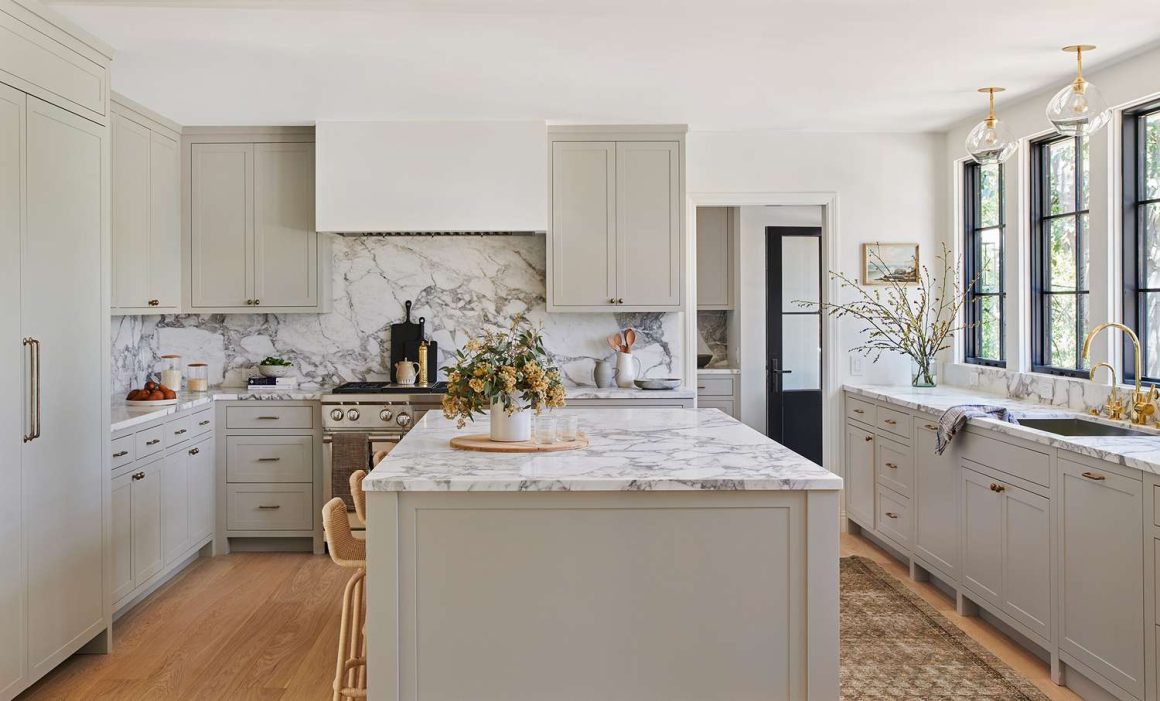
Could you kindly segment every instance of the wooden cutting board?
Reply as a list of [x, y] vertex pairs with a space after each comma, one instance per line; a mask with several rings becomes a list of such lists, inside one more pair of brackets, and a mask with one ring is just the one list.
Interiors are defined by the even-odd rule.
[[577, 440], [560, 442], [549, 444], [537, 444], [531, 441], [521, 442], [499, 442], [491, 440], [489, 434], [478, 434], [453, 437], [450, 441], [451, 447], [463, 450], [486, 452], [519, 453], [546, 452], [555, 452], [581, 449], [587, 447], [589, 443], [586, 434], [580, 433]]

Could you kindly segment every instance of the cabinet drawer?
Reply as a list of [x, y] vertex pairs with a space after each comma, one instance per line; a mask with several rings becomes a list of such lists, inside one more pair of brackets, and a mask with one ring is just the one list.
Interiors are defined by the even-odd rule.
[[111, 442], [112, 454], [112, 461], [111, 466], [113, 470], [129, 464], [133, 462], [135, 458], [135, 435], [128, 435], [120, 438], [116, 439]]
[[313, 479], [313, 439], [309, 436], [231, 436], [226, 439], [227, 451], [227, 481], [231, 483], [266, 482], [310, 483]]
[[192, 415], [190, 424], [191, 428], [190, 432], [192, 437], [196, 437], [211, 432], [214, 426], [214, 412], [212, 408], [197, 412]]
[[165, 426], [167, 447], [177, 446], [191, 438], [193, 433], [191, 429], [192, 417], [187, 415], [166, 422]]
[[698, 396], [713, 396], [732, 397], [734, 392], [734, 378], [730, 376], [702, 376], [698, 376], [697, 388]]
[[227, 527], [231, 530], [309, 530], [313, 528], [312, 486], [308, 484], [227, 484], [228, 509], [227, 514]]
[[876, 425], [877, 418], [877, 407], [872, 403], [847, 395], [846, 398], [846, 417], [850, 419], [871, 425]]
[[902, 546], [909, 547], [911, 543], [911, 528], [910, 500], [880, 485], [877, 491], [877, 524], [879, 532]]
[[962, 457], [1011, 475], [1047, 487], [1051, 486], [1049, 461], [1047, 454], [1004, 442], [976, 432], [972, 432], [967, 435], [958, 437], [961, 442]]
[[911, 418], [909, 414], [880, 406], [877, 411], [877, 420], [875, 425], [879, 430], [884, 431], [908, 441], [911, 439]]
[[262, 406], [260, 402], [256, 402], [256, 406], [236, 406], [226, 407], [227, 429], [308, 429], [313, 427], [313, 408], [309, 406]]
[[912, 496], [912, 492], [914, 480], [914, 461], [912, 448], [880, 436], [877, 442], [877, 455], [876, 468], [877, 482], [908, 498]]
[[164, 441], [166, 430], [166, 425], [164, 424], [137, 432], [134, 436], [135, 442], [135, 457], [139, 459], [160, 452], [164, 449]]
[[704, 399], [698, 398], [698, 408], [713, 408], [718, 409], [730, 416], [736, 418], [735, 404], [732, 399]]

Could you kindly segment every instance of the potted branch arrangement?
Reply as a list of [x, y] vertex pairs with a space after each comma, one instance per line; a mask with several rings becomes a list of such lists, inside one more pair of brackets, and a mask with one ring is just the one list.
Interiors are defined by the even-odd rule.
[[830, 271], [831, 278], [838, 281], [842, 290], [852, 290], [857, 294], [853, 301], [842, 303], [797, 301], [798, 306], [817, 308], [837, 318], [852, 318], [863, 322], [864, 342], [852, 349], [875, 362], [888, 350], [910, 357], [912, 385], [916, 387], [934, 387], [937, 383], [937, 354], [950, 347], [950, 337], [956, 331], [970, 326], [959, 323], [960, 313], [967, 300], [966, 290], [960, 285], [958, 264], [943, 243], [941, 254], [936, 258], [941, 268], [937, 277], [925, 265], [915, 266], [920, 271], [916, 281], [908, 283], [891, 279], [884, 286], [869, 290], [842, 273]]
[[497, 332], [487, 332], [483, 338], [469, 340], [463, 349], [457, 351], [452, 363], [443, 369], [447, 375], [448, 386], [442, 402], [443, 414], [450, 419], [457, 419], [457, 427], [462, 428], [477, 415], [490, 411], [490, 437], [491, 441], [514, 442], [531, 440], [531, 413], [539, 414], [544, 408], [564, 407], [566, 392], [560, 373], [544, 349], [541, 330], [521, 315], [514, 319], [509, 329]]

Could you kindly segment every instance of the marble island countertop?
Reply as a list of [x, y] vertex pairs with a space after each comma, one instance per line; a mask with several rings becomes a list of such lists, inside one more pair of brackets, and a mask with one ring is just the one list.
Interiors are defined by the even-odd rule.
[[[480, 419], [459, 431], [454, 422], [432, 412], [425, 415], [363, 483], [367, 491], [591, 491], [734, 490], [838, 490], [843, 480], [834, 474], [715, 409], [655, 408], [647, 411], [613, 408], [600, 411], [573, 410], [591, 444], [585, 449], [547, 453], [497, 453], [464, 451], [451, 448], [448, 442], [454, 435], [488, 433], [488, 420]], [[574, 413], [566, 408], [557, 415]]]
[[1141, 436], [1063, 436], [1024, 426], [987, 418], [970, 419], [970, 423], [1022, 439], [1103, 460], [1151, 473], [1160, 474], [1160, 428], [1130, 425], [1122, 421], [1114, 421], [1055, 406], [1044, 405], [962, 387], [946, 386], [931, 388], [919, 388], [897, 385], [869, 385], [847, 384], [843, 388], [851, 394], [938, 416], [951, 407], [966, 404], [986, 404], [1007, 407], [1016, 417], [1035, 418], [1067, 418], [1078, 417], [1105, 424], [1126, 427], [1149, 434]]
[[696, 390], [682, 386], [669, 390], [646, 390], [635, 388], [626, 388], [614, 387], [608, 388], [586, 387], [567, 387], [566, 399], [687, 399], [696, 398]]

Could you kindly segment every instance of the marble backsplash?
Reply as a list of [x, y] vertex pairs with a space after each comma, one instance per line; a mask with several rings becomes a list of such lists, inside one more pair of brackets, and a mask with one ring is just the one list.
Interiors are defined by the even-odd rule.
[[681, 371], [679, 313], [583, 313], [547, 314], [545, 294], [545, 236], [490, 236], [486, 237], [383, 237], [337, 238], [333, 241], [333, 310], [324, 314], [293, 314], [170, 315], [114, 317], [112, 330], [113, 388], [115, 396], [143, 383], [148, 373], [158, 370], [161, 354], [181, 354], [184, 363], [199, 361], [209, 363], [211, 385], [221, 383], [226, 374], [242, 374], [268, 355], [280, 356], [294, 362], [303, 381], [334, 384], [386, 373], [391, 324], [403, 320], [405, 300], [413, 300], [412, 320], [425, 316], [428, 336], [439, 344], [440, 366], [470, 339], [490, 328], [505, 327], [516, 314], [525, 313], [532, 321], [543, 324], [545, 347], [560, 367], [569, 386], [591, 386], [594, 360], [611, 356], [607, 335], [632, 326], [638, 332], [634, 351], [648, 376], [675, 376]]
[[718, 366], [727, 364], [728, 358], [728, 333], [727, 324], [728, 312], [721, 310], [697, 311], [698, 353], [710, 353], [713, 357], [710, 361], [709, 366]]
[[[1004, 395], [1012, 399], [1024, 400], [1079, 411], [1097, 409], [1103, 406], [1112, 388], [1109, 384], [1093, 382], [1085, 379], [1013, 371], [1002, 368], [960, 363], [946, 363], [942, 370], [942, 382], [949, 385], [980, 390], [989, 393]], [[1124, 387], [1128, 391], [1134, 388]]]

